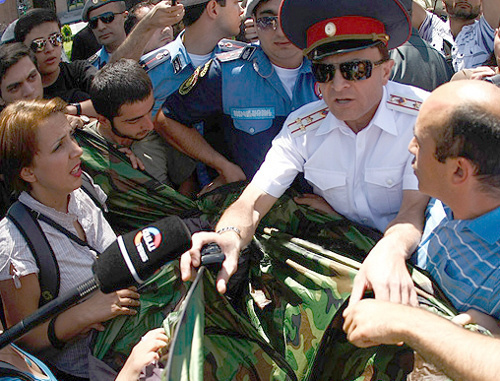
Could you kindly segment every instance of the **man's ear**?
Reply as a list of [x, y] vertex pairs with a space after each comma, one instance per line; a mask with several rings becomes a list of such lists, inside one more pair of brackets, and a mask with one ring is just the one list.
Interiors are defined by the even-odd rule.
[[214, 0], [211, 0], [207, 3], [205, 11], [209, 16], [211, 19], [215, 19], [217, 17], [218, 13], [218, 8], [219, 4], [218, 2]]
[[452, 183], [456, 185], [460, 185], [465, 183], [465, 182], [469, 181], [474, 174], [476, 170], [475, 165], [471, 161], [463, 157], [459, 157], [454, 159], [447, 159], [454, 161], [454, 165], [452, 177]]
[[29, 183], [33, 183], [37, 180], [33, 170], [32, 166], [27, 166], [29, 167], [23, 167], [20, 172], [20, 178]]
[[382, 64], [383, 76], [384, 85], [386, 85], [390, 78], [392, 69], [395, 63], [394, 60], [390, 59], [389, 60], [385, 62]]
[[98, 113], [96, 117], [98, 121], [102, 126], [103, 124], [103, 127], [110, 128], [111, 124], [111, 122], [105, 117], [99, 114]]

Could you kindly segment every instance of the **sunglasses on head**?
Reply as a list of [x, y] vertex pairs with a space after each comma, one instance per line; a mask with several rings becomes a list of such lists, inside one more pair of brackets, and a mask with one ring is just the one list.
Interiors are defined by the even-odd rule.
[[106, 12], [98, 16], [90, 18], [89, 21], [89, 25], [91, 29], [96, 29], [98, 25], [98, 20], [101, 20], [104, 24], [108, 24], [113, 22], [115, 18], [115, 15], [122, 14], [120, 13]]
[[30, 45], [31, 50], [37, 53], [44, 51], [47, 43], [48, 41], [54, 47], [60, 46], [61, 45], [63, 41], [63, 37], [61, 33], [57, 32], [51, 34], [46, 38], [48, 39], [42, 38], [38, 38], [33, 40]]
[[263, 17], [256, 19], [256, 25], [259, 29], [263, 30], [267, 30], [271, 28], [272, 28], [273, 31], [276, 31], [278, 27], [278, 16], [265, 16], [267, 17]]
[[312, 72], [317, 82], [321, 83], [325, 83], [333, 80], [338, 65], [338, 67], [343, 78], [349, 81], [359, 81], [371, 78], [373, 67], [378, 66], [387, 61], [386, 59], [383, 59], [375, 62], [368, 60], [358, 60], [340, 63], [341, 64], [325, 64], [314, 62], [312, 64]]

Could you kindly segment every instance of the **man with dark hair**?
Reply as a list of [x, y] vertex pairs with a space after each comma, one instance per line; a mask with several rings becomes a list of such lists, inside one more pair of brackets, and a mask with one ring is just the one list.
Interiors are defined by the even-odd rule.
[[[446, 84], [435, 90], [422, 106], [415, 128], [415, 135], [408, 149], [415, 155], [414, 167], [421, 191], [437, 198], [442, 220], [420, 247], [428, 259], [427, 269], [457, 309], [465, 314], [459, 317], [461, 323], [478, 323], [498, 335], [500, 311], [500, 197], [500, 89], [486, 82], [464, 80]], [[418, 352], [428, 361], [435, 364], [453, 379], [470, 380], [496, 380], [500, 371], [497, 360], [500, 353], [500, 340], [470, 332], [441, 318], [420, 309], [371, 300], [364, 300], [344, 312], [345, 320], [344, 328], [353, 343], [363, 347], [404, 342]]]
[[[123, 57], [138, 60], [150, 76], [153, 84], [155, 102], [153, 113], [155, 115], [167, 97], [179, 88], [182, 83], [193, 74], [196, 67], [204, 64], [218, 53], [244, 46], [244, 44], [229, 40], [220, 40], [226, 37], [231, 37], [239, 34], [242, 10], [238, 0], [182, 0], [175, 6], [171, 6], [166, 2], [161, 2], [139, 22], [113, 57], [114, 60]], [[184, 22], [185, 30], [179, 34], [175, 40], [163, 47], [144, 54], [144, 41], [148, 41], [158, 28], [162, 28], [168, 25], [172, 25], [176, 15]]]
[[421, 101], [427, 96], [426, 91], [388, 81], [393, 64], [387, 50], [397, 47], [407, 39], [410, 33], [409, 16], [397, 0], [372, 0], [367, 8], [361, 1], [345, 0], [317, 0], [312, 3], [308, 0], [285, 0], [281, 5], [280, 17], [284, 34], [311, 59], [313, 72], [322, 95], [322, 100], [307, 104], [289, 115], [281, 131], [274, 140], [264, 162], [238, 200], [225, 211], [217, 225], [218, 233], [202, 233], [193, 235], [193, 248], [181, 257], [181, 269], [184, 280], [191, 276], [191, 266], [199, 266], [201, 245], [210, 242], [218, 242], [226, 255], [217, 282], [218, 291], [225, 292], [227, 279], [234, 273], [240, 250], [248, 244], [260, 220], [290, 185], [298, 173], [302, 172], [316, 194], [301, 198], [300, 202], [331, 213], [335, 211], [356, 222], [381, 231], [384, 235], [366, 258], [355, 280], [351, 298], [352, 304], [361, 298], [366, 288], [373, 288], [377, 298], [416, 304], [416, 293], [405, 263], [419, 242], [423, 225], [425, 207], [429, 199], [417, 190], [417, 180], [411, 168], [411, 157], [407, 148]]
[[124, 24], [127, 16], [126, 5], [124, 1], [120, 0], [87, 0], [82, 12], [82, 20], [87, 23], [92, 30], [98, 42], [102, 47], [98, 52], [91, 56], [88, 60], [94, 66], [99, 69], [109, 62], [111, 54], [116, 51], [126, 38], [126, 36]]
[[[212, 186], [241, 179], [236, 177], [240, 168], [246, 178], [251, 179], [262, 163], [274, 137], [277, 135], [289, 113], [305, 104], [319, 99], [320, 95], [311, 71], [311, 64], [302, 54], [301, 50], [292, 44], [286, 37], [281, 29], [278, 16], [280, 0], [250, 0], [245, 11], [247, 17], [253, 17], [256, 24], [260, 43], [248, 46], [242, 50], [218, 55], [204, 66], [197, 69], [192, 76], [183, 83], [178, 92], [173, 93], [165, 102], [157, 118], [156, 128], [164, 137], [175, 142], [184, 152], [214, 168], [221, 176], [214, 181]], [[200, 122], [205, 122], [205, 137], [201, 136], [195, 129], [188, 127]], [[219, 120], [218, 124], [210, 129], [206, 123], [212, 120]]]
[[1, 108], [7, 104], [22, 99], [41, 99], [43, 96], [43, 89], [41, 77], [36, 67], [36, 60], [33, 52], [23, 44], [19, 43], [13, 43], [0, 46], [0, 96]]
[[500, 2], [496, 0], [443, 0], [443, 4], [448, 15], [448, 22], [443, 21], [437, 16], [425, 10], [418, 4], [414, 3], [412, 18], [412, 23], [424, 40], [428, 42], [451, 62], [454, 72], [467, 68], [472, 68], [482, 65], [489, 57], [493, 50], [494, 30], [497, 26], [500, 18]]
[[85, 126], [85, 130], [100, 136], [118, 147], [129, 149], [143, 164], [145, 171], [162, 183], [176, 188], [182, 193], [188, 194], [192, 189], [187, 188], [190, 184], [189, 180], [195, 166], [194, 161], [164, 142], [162, 138], [153, 131], [153, 123], [151, 117], [151, 112], [154, 102], [151, 82], [147, 74], [135, 61], [123, 59], [107, 65], [97, 73], [92, 83], [90, 93], [92, 101], [98, 114], [96, 122], [92, 122]]
[[15, 29], [15, 36], [17, 41], [23, 43], [34, 52], [38, 70], [41, 76], [44, 89], [44, 98], [48, 99], [58, 97], [72, 104], [72, 114], [94, 115], [94, 111], [88, 95], [89, 87], [96, 70], [87, 61], [77, 61], [70, 63], [62, 62], [61, 59], [63, 38], [60, 29], [60, 23], [56, 14], [51, 9], [37, 8], [30, 10], [18, 19]]

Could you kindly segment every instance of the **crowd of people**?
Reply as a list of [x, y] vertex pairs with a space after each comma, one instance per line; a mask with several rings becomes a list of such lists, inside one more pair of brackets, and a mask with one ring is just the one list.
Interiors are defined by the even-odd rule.
[[[500, 340], [465, 331], [460, 325], [476, 322], [495, 335], [500, 334], [500, 229], [500, 15], [499, 0], [443, 0], [443, 15], [410, 0], [371, 0], [369, 8], [354, 0], [222, 0], [186, 0], [136, 3], [129, 10], [122, 0], [88, 0], [81, 13], [87, 27], [74, 37], [71, 63], [64, 59], [61, 25], [56, 14], [47, 8], [31, 9], [17, 20], [13, 41], [0, 46], [0, 155], [3, 216], [16, 200], [36, 217], [57, 262], [61, 294], [91, 277], [94, 260], [117, 238], [113, 212], [124, 214], [137, 205], [113, 202], [117, 189], [103, 189], [89, 181], [98, 202], [82, 188], [82, 170], [92, 171], [92, 160], [81, 155], [96, 148], [72, 136], [76, 129], [102, 142], [114, 155], [124, 155], [130, 166], [191, 200], [222, 185], [243, 180], [249, 182], [240, 197], [224, 212], [212, 231], [194, 232], [192, 248], [180, 257], [182, 280], [189, 281], [199, 266], [201, 247], [215, 241], [226, 255], [215, 283], [218, 291], [225, 294], [230, 277], [237, 271], [240, 253], [250, 242], [261, 220], [290, 186], [301, 191], [295, 202], [329, 214], [339, 213], [355, 223], [380, 231], [382, 237], [366, 257], [354, 281], [349, 306], [344, 313], [344, 328], [350, 341], [361, 347], [405, 342], [455, 380], [495, 380]], [[88, 357], [92, 332], [104, 329], [102, 323], [121, 315], [135, 315], [140, 296], [134, 287], [107, 294], [99, 292], [34, 329], [16, 343], [0, 350], [0, 359], [40, 379], [89, 380]], [[9, 215], [0, 220], [0, 292], [7, 328], [15, 324], [44, 304], [40, 267], [33, 250]], [[417, 294], [406, 263], [410, 262], [426, 270], [460, 314], [454, 324], [418, 308]], [[168, 343], [161, 329], [147, 333], [131, 354], [116, 380], [137, 380], [143, 367], [158, 359], [157, 351]], [[107, 200], [111, 208], [120, 203], [119, 211], [100, 208]], [[119, 179], [121, 174], [109, 168], [108, 176]], [[372, 290], [376, 299], [364, 300], [367, 290]], [[49, 366], [32, 357], [33, 352]]]

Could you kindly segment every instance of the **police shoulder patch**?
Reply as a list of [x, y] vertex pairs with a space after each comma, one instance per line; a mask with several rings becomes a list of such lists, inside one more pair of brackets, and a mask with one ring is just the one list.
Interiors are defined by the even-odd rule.
[[205, 64], [196, 68], [192, 75], [182, 83], [182, 84], [179, 88], [179, 94], [181, 95], [185, 95], [189, 93], [195, 86], [200, 78], [202, 78], [207, 74], [212, 62], [213, 62], [213, 58]]
[[411, 99], [410, 97], [394, 93], [393, 94], [389, 94], [387, 102], [387, 108], [393, 110], [413, 115], [418, 115], [418, 113], [422, 104], [422, 99], [412, 95]]
[[152, 55], [149, 56], [144, 59], [140, 60], [139, 63], [146, 71], [148, 71], [156, 67], [170, 58], [170, 54], [168, 50], [166, 48], [162, 48], [157, 51], [156, 54]]
[[294, 120], [290, 122], [287, 126], [292, 136], [296, 137], [304, 135], [308, 131], [315, 130], [320, 126], [320, 122], [326, 117], [329, 111], [328, 107], [321, 102], [321, 107], [318, 109], [309, 111], [306, 115], [300, 116]]
[[93, 64], [98, 60], [99, 56], [99, 51], [95, 53], [86, 60], [91, 64]]
[[254, 52], [257, 48], [254, 46], [246, 46], [246, 47], [222, 53], [216, 54], [216, 58], [221, 62], [227, 62], [237, 60], [237, 59], [250, 60]]
[[229, 39], [223, 38], [225, 39], [220, 40], [218, 44], [219, 48], [224, 52], [226, 52], [244, 48], [248, 45], [247, 43], [236, 40]]

